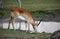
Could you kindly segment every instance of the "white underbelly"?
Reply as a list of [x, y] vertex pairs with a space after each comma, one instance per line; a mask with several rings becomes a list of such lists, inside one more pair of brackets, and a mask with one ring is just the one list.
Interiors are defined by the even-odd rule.
[[18, 16], [18, 18], [22, 20], [26, 20], [27, 19], [22, 16]]
[[[26, 20], [24, 21], [28, 20], [22, 16], [18, 16], [17, 18], [21, 20]], [[13, 12], [11, 12], [11, 16], [15, 16]], [[15, 12], [17, 13], [19, 12]], [[18, 15], [20, 14], [16, 14]]]

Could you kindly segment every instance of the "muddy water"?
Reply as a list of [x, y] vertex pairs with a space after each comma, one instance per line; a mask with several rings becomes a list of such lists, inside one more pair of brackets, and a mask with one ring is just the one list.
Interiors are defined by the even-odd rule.
[[[40, 25], [38, 27], [37, 31], [40, 32], [44, 32], [51, 33], [57, 30], [60, 30], [60, 22], [44, 22], [42, 21]], [[19, 29], [23, 30], [27, 30], [26, 23], [22, 22], [21, 23], [21, 28]], [[18, 22], [14, 23], [15, 30], [16, 29], [20, 28], [19, 27], [19, 22]], [[6, 22], [7, 23], [3, 23], [3, 28], [7, 29], [8, 27], [8, 23]], [[32, 31], [33, 33], [34, 30], [31, 24], [30, 25], [30, 31]], [[12, 25], [11, 24], [10, 29], [13, 29]]]

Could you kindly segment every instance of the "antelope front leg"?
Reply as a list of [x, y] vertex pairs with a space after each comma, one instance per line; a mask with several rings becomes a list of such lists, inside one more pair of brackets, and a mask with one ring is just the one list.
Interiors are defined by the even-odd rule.
[[37, 26], [33, 26], [35, 32], [37, 32]]

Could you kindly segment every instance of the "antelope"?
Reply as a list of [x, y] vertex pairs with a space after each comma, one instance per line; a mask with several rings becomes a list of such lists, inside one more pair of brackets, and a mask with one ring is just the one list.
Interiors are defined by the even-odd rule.
[[37, 23], [39, 24], [35, 23], [35, 21], [31, 13], [26, 10], [21, 8], [16, 7], [14, 8], [13, 8], [9, 11], [11, 11], [11, 19], [9, 20], [8, 29], [9, 29], [11, 22], [14, 30], [14, 26], [13, 22], [16, 18], [21, 17], [23, 17], [21, 19], [26, 21], [27, 22], [28, 30], [29, 32], [30, 28], [30, 23], [32, 25], [35, 32], [37, 32], [37, 28], [40, 23], [41, 22]]

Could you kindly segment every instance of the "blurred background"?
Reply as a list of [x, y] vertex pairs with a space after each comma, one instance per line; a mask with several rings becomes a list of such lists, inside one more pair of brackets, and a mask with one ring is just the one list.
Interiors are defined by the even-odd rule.
[[[40, 19], [43, 18], [42, 21], [38, 27], [37, 31], [40, 33], [44, 32], [49, 33], [53, 33], [55, 31], [60, 30], [60, 0], [0, 0], [0, 28], [7, 29], [8, 25], [8, 22], [11, 16], [11, 14], [9, 10], [14, 7], [19, 7], [23, 9], [25, 9], [30, 12], [31, 12], [34, 17], [34, 19], [37, 21], [35, 22], [39, 22]], [[19, 19], [16, 19], [15, 24], [14, 22], [15, 28], [16, 29], [18, 29], [20, 25], [21, 22], [21, 26], [20, 30], [27, 30], [26, 27], [26, 23], [23, 21]], [[34, 32], [33, 27], [32, 29], [32, 25], [31, 24], [30, 31]], [[13, 29], [11, 24], [10, 30], [11, 29]]]

